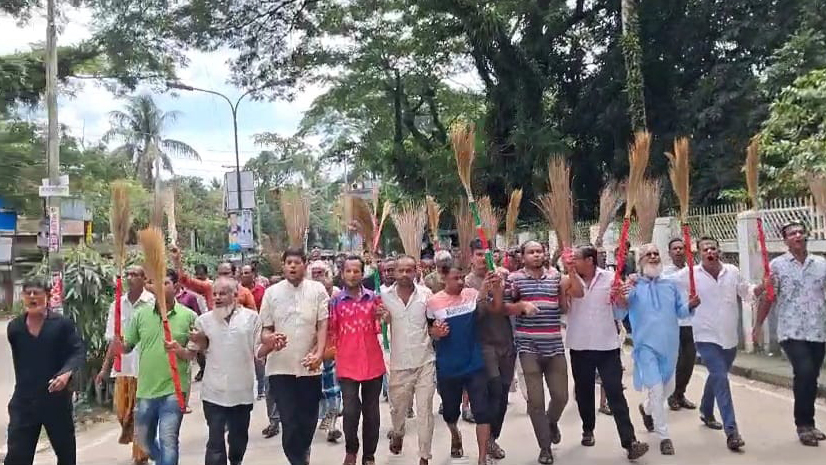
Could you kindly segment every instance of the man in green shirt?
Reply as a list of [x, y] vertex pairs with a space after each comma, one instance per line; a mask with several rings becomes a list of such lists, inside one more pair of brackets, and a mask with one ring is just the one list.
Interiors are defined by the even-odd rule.
[[178, 465], [178, 437], [183, 415], [177, 401], [167, 353], [176, 353], [182, 391], [187, 394], [190, 386], [190, 363], [196, 353], [185, 348], [196, 318], [196, 313], [175, 301], [175, 289], [178, 276], [174, 270], [168, 270], [163, 289], [167, 305], [167, 314], [173, 341], [165, 341], [161, 316], [155, 304], [143, 303], [135, 307], [132, 319], [125, 333], [124, 341], [118, 341], [126, 354], [138, 346], [139, 361], [135, 423], [135, 438], [157, 465]]

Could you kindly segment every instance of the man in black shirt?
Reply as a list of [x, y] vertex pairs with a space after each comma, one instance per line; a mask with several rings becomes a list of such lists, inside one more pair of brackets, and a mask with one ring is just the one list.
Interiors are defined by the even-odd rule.
[[85, 360], [85, 348], [71, 320], [47, 309], [48, 287], [43, 281], [37, 279], [24, 282], [22, 289], [24, 312], [9, 323], [7, 333], [11, 348], [16, 381], [14, 392], [9, 404], [8, 451], [4, 461], [5, 465], [29, 465], [33, 462], [41, 427], [45, 428], [59, 465], [76, 465], [76, 449], [71, 392], [67, 387], [72, 375], [81, 368]]

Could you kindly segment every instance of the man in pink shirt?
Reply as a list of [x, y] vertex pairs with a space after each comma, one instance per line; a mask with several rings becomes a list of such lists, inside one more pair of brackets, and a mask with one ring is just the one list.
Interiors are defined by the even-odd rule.
[[362, 465], [375, 465], [375, 453], [378, 444], [380, 420], [379, 400], [382, 388], [382, 380], [385, 370], [383, 353], [377, 336], [380, 332], [380, 321], [384, 316], [384, 309], [380, 301], [373, 293], [362, 286], [364, 263], [359, 256], [350, 256], [344, 261], [343, 278], [345, 288], [330, 300], [328, 343], [336, 348], [336, 369], [343, 400], [343, 424], [346, 456], [343, 465], [355, 465], [359, 448], [358, 429], [359, 417], [363, 415], [362, 436], [365, 445], [362, 454]]

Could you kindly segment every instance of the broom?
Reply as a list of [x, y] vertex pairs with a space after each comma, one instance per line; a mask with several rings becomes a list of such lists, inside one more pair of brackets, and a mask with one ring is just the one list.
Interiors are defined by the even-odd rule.
[[[510, 247], [514, 242], [514, 238], [519, 212], [523, 192], [521, 188], [513, 190], [509, 197], [509, 201], [505, 217], [505, 235], [506, 247]], [[509, 254], [505, 253], [504, 260], [505, 266], [509, 267]]]
[[461, 264], [464, 268], [467, 266], [471, 254], [470, 249], [470, 243], [474, 236], [474, 229], [473, 218], [466, 201], [462, 200], [454, 207], [453, 212], [459, 239], [459, 248], [462, 257]]
[[653, 231], [659, 209], [660, 199], [660, 180], [645, 179], [638, 187], [638, 191], [635, 197], [636, 201], [635, 210], [637, 217], [639, 229], [638, 234], [638, 239], [641, 244], [646, 244], [651, 242], [653, 237]]
[[[378, 233], [379, 223], [369, 203], [363, 199], [355, 197], [351, 197], [351, 209], [355, 225], [357, 230], [364, 240], [364, 244], [371, 253], [375, 254], [380, 237]], [[374, 289], [375, 294], [380, 298], [381, 292], [381, 287], [380, 276], [378, 266], [376, 266], [373, 273]], [[387, 332], [387, 325], [383, 322], [381, 326], [382, 338], [382, 343], [385, 350], [389, 349], [389, 338]], [[385, 202], [384, 210], [381, 222], [384, 223], [392, 208], [390, 202]], [[373, 205], [377, 205], [376, 191], [374, 189], [373, 200]]]
[[490, 237], [491, 245], [495, 246], [495, 240], [503, 215], [501, 209], [493, 207], [491, 200], [489, 196], [482, 196], [478, 202], [478, 208], [483, 229], [489, 239]]
[[475, 225], [482, 247], [485, 251], [486, 262], [488, 271], [494, 271], [494, 266], [492, 254], [489, 248], [487, 237], [483, 228], [477, 205], [473, 197], [471, 181], [472, 171], [472, 167], [475, 156], [474, 141], [475, 136], [473, 125], [460, 121], [452, 125], [450, 133], [451, 141], [457, 165], [458, 174], [467, 196], [469, 209], [472, 215]]
[[426, 206], [428, 223], [432, 242], [435, 250], [439, 250], [439, 240], [438, 235], [439, 221], [442, 210], [441, 206], [436, 201], [432, 196], [428, 195], [426, 198]]
[[573, 207], [570, 183], [570, 167], [562, 156], [555, 156], [549, 161], [548, 174], [548, 193], [539, 196], [539, 201], [535, 203], [542, 213], [546, 220], [555, 231], [563, 255], [567, 259], [570, 253], [573, 240]]
[[412, 257], [418, 262], [421, 255], [421, 248], [422, 238], [427, 220], [426, 210], [426, 206], [422, 204], [411, 203], [404, 206], [399, 210], [392, 214], [392, 218], [406, 254]]
[[[114, 334], [117, 339], [121, 338], [122, 334], [121, 320], [122, 316], [122, 308], [123, 282], [122, 278], [126, 253], [126, 245], [131, 221], [128, 191], [128, 185], [125, 181], [119, 180], [112, 183], [110, 225], [113, 237], [113, 254], [116, 272], [116, 284], [114, 306]], [[116, 372], [120, 372], [122, 368], [122, 353], [116, 352], [114, 362], [114, 368]]]
[[768, 302], [773, 302], [775, 298], [775, 292], [773, 284], [769, 278], [770, 274], [768, 254], [763, 226], [762, 216], [759, 213], [760, 205], [758, 191], [758, 182], [760, 155], [759, 154], [759, 143], [756, 137], [753, 137], [747, 149], [747, 155], [745, 168], [746, 176], [747, 189], [752, 203], [752, 207], [758, 215], [756, 221], [758, 241], [760, 247], [763, 265], [764, 277], [766, 284], [766, 298]]
[[692, 249], [690, 226], [687, 221], [689, 208], [690, 196], [690, 181], [689, 140], [685, 137], [675, 139], [674, 144], [673, 153], [665, 152], [669, 162], [669, 175], [673, 189], [679, 201], [681, 227], [688, 266], [689, 284], [689, 296], [696, 296], [696, 287], [693, 266], [694, 268], [694, 259]]
[[309, 224], [310, 208], [310, 200], [298, 189], [287, 189], [281, 191], [279, 199], [281, 208], [285, 221], [285, 227], [289, 241], [290, 247], [303, 249]]
[[[145, 260], [145, 270], [147, 277], [154, 283], [156, 303], [161, 316], [165, 341], [169, 342], [173, 341], [167, 314], [166, 297], [164, 290], [166, 263], [164, 240], [162, 231], [154, 226], [139, 232], [139, 241], [143, 249]], [[176, 397], [181, 411], [185, 411], [185, 401], [182, 389], [176, 354], [167, 352]]]
[[631, 217], [636, 201], [637, 190], [642, 182], [649, 161], [651, 137], [650, 133], [646, 131], [637, 131], [635, 135], [634, 141], [629, 147], [629, 176], [626, 191], [626, 207], [620, 237], [619, 249], [617, 255], [616, 271], [612, 288], [615, 293], [619, 291], [628, 251], [627, 246]]
[[822, 214], [826, 214], [826, 178], [822, 173], [817, 175], [812, 175], [807, 177], [809, 187], [816, 205], [820, 210]]
[[600, 194], [599, 204], [598, 227], [596, 242], [597, 247], [601, 247], [605, 233], [608, 227], [622, 205], [625, 195], [625, 184], [613, 180], [606, 183]]
[[362, 238], [364, 242], [363, 247], [370, 249], [374, 242], [373, 216], [369, 204], [365, 200], [360, 198], [351, 196], [350, 199], [352, 219], [358, 233]]

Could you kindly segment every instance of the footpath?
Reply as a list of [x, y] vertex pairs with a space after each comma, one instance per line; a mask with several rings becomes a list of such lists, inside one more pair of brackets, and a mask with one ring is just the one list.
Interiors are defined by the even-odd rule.
[[[748, 353], [743, 351], [739, 351], [732, 367], [731, 373], [745, 378], [769, 384], [792, 389], [793, 378], [791, 365], [787, 359], [780, 355], [771, 355], [760, 353]], [[826, 367], [821, 367], [818, 390], [818, 396], [822, 398], [826, 398]], [[702, 361], [698, 358], [698, 363], [702, 364]]]

